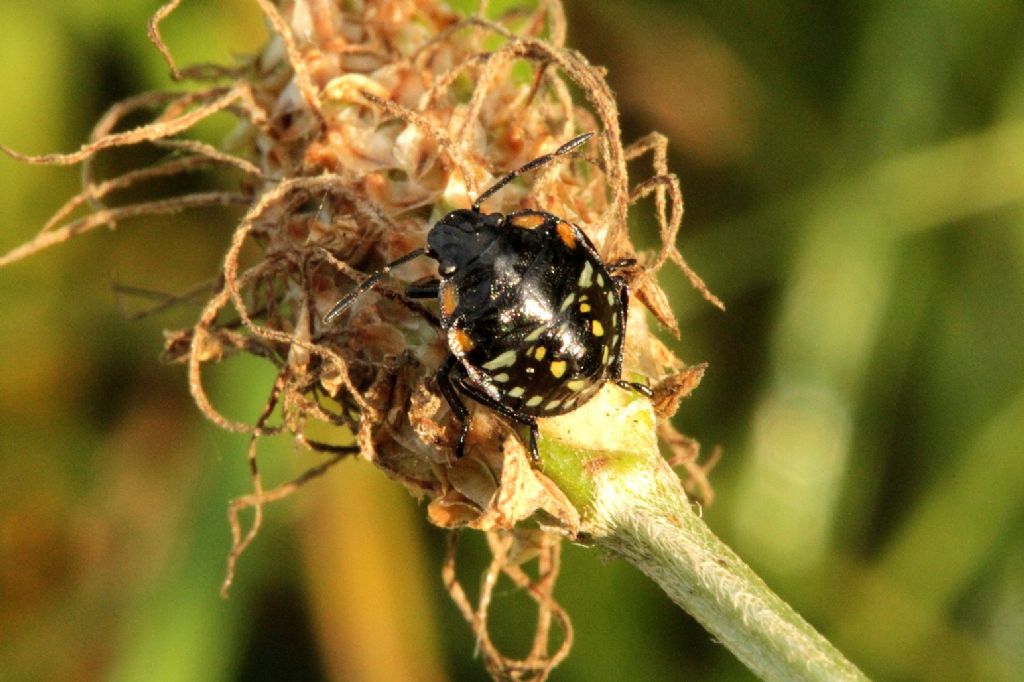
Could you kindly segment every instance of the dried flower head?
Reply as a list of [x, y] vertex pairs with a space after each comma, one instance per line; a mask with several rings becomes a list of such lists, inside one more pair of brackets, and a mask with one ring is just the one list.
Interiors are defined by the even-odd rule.
[[[421, 246], [431, 225], [453, 208], [466, 208], [495, 178], [587, 130], [598, 133], [585, 152], [512, 183], [489, 201], [489, 210], [543, 209], [581, 226], [605, 259], [638, 258], [631, 284], [635, 297], [667, 328], [678, 333], [670, 307], [653, 275], [671, 259], [707, 299], [720, 306], [673, 245], [683, 212], [679, 183], [666, 167], [666, 139], [655, 133], [623, 148], [615, 102], [600, 69], [564, 45], [566, 22], [558, 0], [527, 3], [494, 17], [485, 0], [473, 16], [462, 16], [439, 2], [396, 0], [259, 2], [274, 33], [264, 50], [237, 67], [202, 65], [180, 70], [160, 36], [159, 25], [180, 3], [172, 0], [155, 14], [149, 32], [177, 78], [199, 82], [202, 88], [183, 94], [149, 93], [116, 105], [97, 125], [91, 142], [75, 154], [20, 158], [34, 163], [85, 164], [86, 189], [59, 211], [35, 240], [0, 259], [1, 265], [95, 227], [133, 217], [211, 205], [245, 206], [218, 279], [194, 327], [167, 333], [166, 356], [188, 366], [190, 391], [203, 414], [223, 428], [252, 434], [249, 455], [255, 489], [230, 507], [234, 540], [226, 589], [238, 557], [259, 530], [263, 504], [289, 494], [348, 454], [367, 458], [428, 503], [428, 518], [438, 526], [488, 530], [494, 558], [489, 573], [504, 574], [535, 598], [541, 610], [536, 643], [526, 660], [503, 657], [487, 636], [488, 589], [473, 607], [454, 576], [454, 547], [445, 571], [448, 588], [477, 633], [491, 673], [516, 679], [541, 678], [566, 654], [571, 639], [568, 618], [550, 596], [558, 566], [558, 542], [552, 531], [576, 539], [589, 531], [574, 498], [531, 464], [513, 427], [485, 409], [475, 409], [465, 458], [452, 461], [456, 427], [431, 378], [448, 350], [431, 307], [407, 299], [397, 284], [385, 283], [358, 299], [339, 325], [322, 325], [322, 316], [336, 301], [381, 264]], [[659, 434], [709, 498], [694, 442], [675, 432], [668, 419], [703, 374], [703, 366], [687, 368], [648, 332], [641, 306], [633, 306], [626, 346], [626, 370], [653, 385]], [[224, 417], [206, 396], [202, 367], [239, 352], [269, 358], [279, 369], [262, 417], [253, 425]], [[233, 167], [245, 178], [233, 190], [199, 193], [114, 208], [101, 204], [106, 196], [138, 183], [211, 166]], [[256, 439], [283, 431], [304, 447], [327, 454], [326, 461], [297, 480], [266, 491], [256, 464]], [[147, 141], [176, 151], [163, 162], [102, 181], [92, 179], [91, 160], [101, 150]], [[656, 254], [637, 254], [631, 245], [625, 217], [631, 204], [652, 196], [663, 245]], [[219, 149], [177, 136], [216, 112], [236, 115], [239, 125]], [[543, 420], [541, 434], [552, 443], [570, 444], [582, 434], [575, 421]], [[615, 420], [631, 408], [609, 385], [589, 409]], [[156, 109], [152, 123], [123, 132], [114, 132], [129, 113]], [[653, 172], [640, 182], [630, 182], [626, 162], [648, 155]], [[549, 654], [548, 629], [554, 619], [565, 633], [557, 650]], [[523, 560], [540, 555], [540, 579], [519, 568]], [[431, 274], [428, 261], [402, 271], [411, 280]], [[237, 513], [254, 508], [255, 522], [243, 532]], [[515, 524], [533, 516], [544, 532], [517, 529]], [[327, 424], [334, 432], [330, 443], [312, 437]], [[82, 218], [68, 219], [83, 204], [92, 210]]]

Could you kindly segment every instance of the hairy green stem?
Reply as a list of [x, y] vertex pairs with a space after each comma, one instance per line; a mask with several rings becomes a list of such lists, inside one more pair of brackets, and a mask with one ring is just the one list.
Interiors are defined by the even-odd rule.
[[693, 509], [675, 472], [668, 466], [658, 450], [654, 415], [648, 402], [635, 399], [619, 389], [611, 389], [572, 414], [541, 426], [544, 473], [560, 486], [580, 512], [581, 528], [594, 544], [630, 562], [662, 587], [671, 599], [689, 613], [757, 675], [766, 680], [865, 680], [865, 675], [780, 598], [706, 526]]
[[683, 496], [636, 500], [625, 486], [618, 490], [598, 495], [598, 499], [616, 499], [615, 504], [605, 506], [601, 513], [609, 533], [595, 542], [633, 564], [662, 587], [671, 599], [695, 618], [757, 675], [768, 680], [864, 680], [863, 674], [776, 594], [712, 532], [692, 510]]

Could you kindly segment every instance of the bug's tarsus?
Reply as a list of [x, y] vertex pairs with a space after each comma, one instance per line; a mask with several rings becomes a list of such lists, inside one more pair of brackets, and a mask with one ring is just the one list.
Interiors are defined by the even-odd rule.
[[474, 201], [471, 209], [475, 212], [479, 212], [482, 203], [518, 176], [548, 163], [558, 157], [566, 154], [587, 141], [593, 136], [594, 132], [587, 132], [576, 137], [564, 144], [553, 152], [536, 158], [519, 168], [507, 174], [485, 191]]
[[647, 398], [652, 398], [654, 394], [652, 389], [646, 385], [621, 379], [618, 379], [613, 382], [621, 388], [633, 391], [642, 395]]
[[425, 247], [416, 249], [387, 264], [364, 280], [354, 289], [338, 301], [324, 316], [322, 321], [324, 325], [329, 325], [363, 293], [373, 287], [389, 274], [392, 269], [416, 258], [429, 255], [429, 249]]

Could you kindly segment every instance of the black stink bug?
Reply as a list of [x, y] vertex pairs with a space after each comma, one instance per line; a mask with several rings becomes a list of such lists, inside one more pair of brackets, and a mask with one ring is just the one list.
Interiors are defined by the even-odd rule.
[[406, 292], [410, 298], [437, 298], [441, 323], [450, 353], [436, 375], [439, 390], [462, 423], [454, 453], [461, 458], [470, 422], [469, 413], [459, 393], [530, 429], [529, 450], [534, 461], [539, 461], [537, 419], [567, 413], [588, 401], [607, 380], [650, 396], [650, 388], [621, 379], [628, 297], [627, 283], [615, 273], [635, 263], [627, 259], [606, 265], [586, 235], [576, 226], [548, 212], [529, 210], [484, 214], [480, 204], [521, 174], [539, 167], [587, 142], [594, 133], [583, 134], [501, 178], [475, 200], [470, 209], [452, 210], [429, 230], [426, 248], [417, 249], [384, 266], [339, 300], [322, 320], [330, 325], [352, 302], [400, 265], [423, 255], [437, 260], [439, 277], [411, 285]]

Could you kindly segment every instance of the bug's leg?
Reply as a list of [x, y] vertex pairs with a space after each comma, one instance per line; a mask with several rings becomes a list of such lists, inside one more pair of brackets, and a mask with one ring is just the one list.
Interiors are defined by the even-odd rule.
[[459, 396], [452, 379], [452, 372], [459, 366], [457, 358], [453, 355], [449, 355], [439, 369], [436, 378], [439, 390], [455, 416], [461, 422], [459, 434], [456, 441], [455, 450], [455, 455], [458, 460], [464, 453], [465, 442], [470, 426], [469, 411]]
[[437, 299], [439, 292], [440, 280], [432, 276], [408, 285], [406, 289], [406, 296], [415, 299]]
[[362, 281], [355, 289], [339, 300], [323, 318], [323, 325], [329, 325], [360, 295], [374, 286], [386, 276], [394, 268], [418, 257], [425, 256], [431, 253], [428, 248], [421, 248], [410, 252], [388, 264]]
[[614, 276], [613, 281], [618, 290], [620, 299], [622, 315], [621, 340], [611, 368], [611, 376], [613, 381], [622, 388], [634, 391], [648, 398], [653, 396], [652, 390], [644, 384], [623, 380], [621, 377], [628, 317], [629, 289], [627, 283], [621, 279]]
[[535, 418], [518, 415], [507, 407], [489, 396], [468, 381], [464, 371], [457, 370], [452, 378], [460, 390], [475, 401], [497, 413], [514, 423], [529, 426], [530, 434], [528, 445], [531, 460], [537, 464], [540, 460], [537, 442], [539, 435], [538, 425]]
[[539, 463], [540, 459], [537, 441], [539, 437], [539, 428], [535, 419], [528, 423], [530, 431], [529, 449], [531, 460], [535, 463]]
[[628, 320], [628, 313], [629, 295], [628, 286], [625, 281], [617, 277], [613, 277], [612, 281], [617, 290], [619, 295], [622, 318], [622, 324], [619, 332], [621, 336], [620, 344], [612, 363], [611, 370], [611, 377], [620, 385], [626, 335]]
[[634, 258], [623, 258], [607, 264], [606, 265], [607, 270], [613, 273], [618, 270], [629, 269], [637, 265], [637, 260]]

